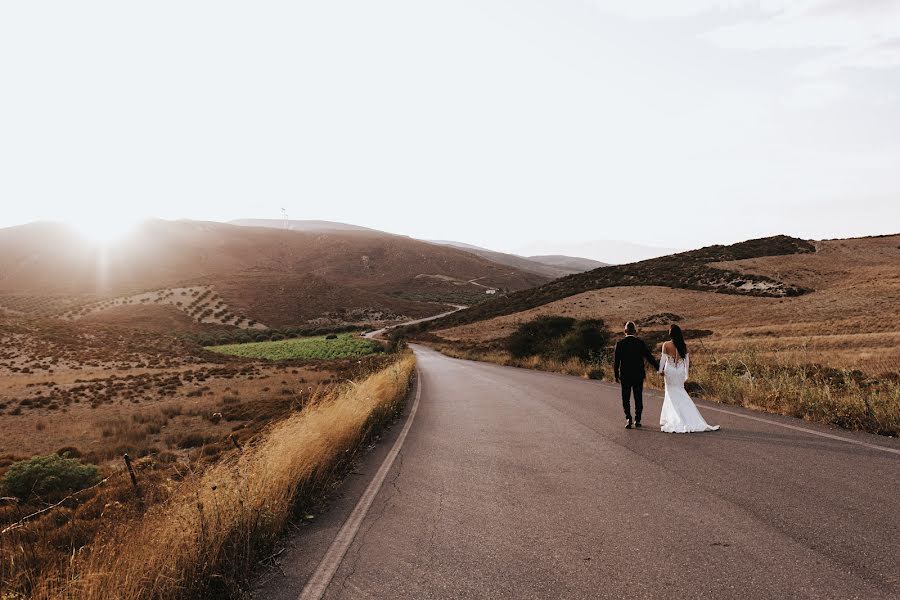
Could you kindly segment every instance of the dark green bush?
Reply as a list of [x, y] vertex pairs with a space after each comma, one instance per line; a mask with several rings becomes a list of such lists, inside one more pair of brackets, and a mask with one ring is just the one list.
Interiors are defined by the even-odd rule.
[[506, 349], [516, 358], [539, 356], [561, 360], [577, 358], [587, 361], [605, 360], [610, 339], [610, 334], [603, 321], [599, 319], [577, 321], [573, 318], [556, 316], [542, 316], [522, 324], [506, 341]]
[[603, 321], [599, 319], [591, 319], [578, 322], [572, 331], [564, 336], [560, 342], [559, 357], [563, 360], [574, 357], [587, 361], [600, 360], [604, 359], [610, 342], [610, 334]]
[[561, 337], [572, 330], [576, 322], [573, 318], [557, 316], [541, 316], [522, 324], [506, 341], [507, 350], [515, 357], [520, 358], [537, 355], [548, 356], [555, 354]]
[[12, 464], [6, 472], [2, 480], [3, 486], [10, 495], [25, 500], [32, 496], [50, 496], [68, 492], [78, 491], [96, 483], [99, 479], [99, 471], [95, 465], [83, 464], [78, 460], [53, 454], [44, 456], [38, 456]]

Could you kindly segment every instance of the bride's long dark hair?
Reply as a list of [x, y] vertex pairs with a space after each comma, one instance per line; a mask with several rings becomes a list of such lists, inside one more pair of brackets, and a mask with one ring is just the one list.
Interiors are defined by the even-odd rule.
[[671, 340], [675, 346], [679, 356], [679, 358], [684, 359], [688, 354], [688, 349], [681, 329], [677, 324], [673, 324], [670, 326], [669, 335]]

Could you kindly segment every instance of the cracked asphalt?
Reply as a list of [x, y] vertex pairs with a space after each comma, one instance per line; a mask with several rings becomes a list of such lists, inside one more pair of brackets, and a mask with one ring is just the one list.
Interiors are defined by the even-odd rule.
[[[658, 394], [645, 394], [644, 430], [624, 430], [618, 389], [606, 383], [451, 359], [424, 348], [416, 348], [422, 379], [421, 404], [403, 449], [324, 596], [331, 599], [382, 598], [742, 598], [900, 598], [900, 455], [743, 417], [747, 415], [896, 450], [898, 440], [835, 430], [784, 417], [698, 403], [708, 422], [723, 426], [720, 432], [685, 435], [662, 434], [657, 428], [661, 399]], [[254, 590], [254, 598], [296, 599], [400, 429], [396, 425], [360, 466], [361, 475], [348, 478], [329, 511], [289, 538], [279, 568], [266, 571]]]

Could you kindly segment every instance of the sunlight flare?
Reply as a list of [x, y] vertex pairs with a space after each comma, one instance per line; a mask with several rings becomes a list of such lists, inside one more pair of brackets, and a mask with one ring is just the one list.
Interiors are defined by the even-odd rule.
[[88, 215], [67, 219], [66, 223], [86, 239], [99, 244], [109, 243], [119, 241], [129, 236], [136, 228], [140, 220], [138, 216], [128, 215]]

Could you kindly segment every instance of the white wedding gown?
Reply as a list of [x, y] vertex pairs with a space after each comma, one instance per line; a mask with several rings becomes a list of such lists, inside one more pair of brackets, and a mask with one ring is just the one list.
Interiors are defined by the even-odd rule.
[[665, 395], [660, 418], [660, 428], [662, 432], [673, 433], [683, 433], [713, 431], [718, 430], [720, 426], [711, 426], [706, 422], [685, 390], [684, 384], [688, 377], [689, 367], [689, 355], [682, 360], [675, 360], [663, 351], [661, 359], [659, 371], [665, 377]]

